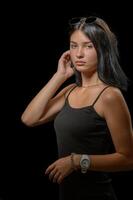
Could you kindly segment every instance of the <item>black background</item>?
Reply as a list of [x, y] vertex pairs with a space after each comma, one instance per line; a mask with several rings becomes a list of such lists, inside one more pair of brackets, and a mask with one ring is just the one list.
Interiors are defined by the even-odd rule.
[[[9, 3], [3, 6], [2, 20], [3, 24], [2, 31], [3, 35], [2, 39], [3, 43], [2, 56], [3, 61], [1, 72], [1, 114], [2, 118], [1, 123], [0, 146], [1, 163], [0, 168], [0, 198], [5, 199], [58, 199], [58, 185], [50, 183], [47, 177], [41, 176], [41, 170], [46, 167], [57, 158], [57, 150], [55, 133], [53, 127], [53, 122], [33, 128], [28, 128], [21, 123], [21, 115], [26, 106], [38, 91], [43, 87], [56, 71], [59, 57], [64, 51], [68, 49], [67, 30], [67, 22], [72, 17], [95, 14], [103, 18], [110, 25], [112, 30], [117, 36], [119, 44], [120, 58], [120, 62], [125, 72], [132, 81], [133, 79], [131, 56], [132, 48], [132, 12], [130, 11], [131, 5], [126, 1], [116, 6], [115, 2], [81, 2], [68, 2], [63, 1], [62, 3], [52, 2], [48, 5], [37, 3]], [[119, 199], [132, 199], [133, 171], [127, 172], [118, 172], [112, 174], [113, 182], [114, 187]], [[127, 93], [124, 94], [126, 100], [133, 120], [132, 93], [133, 85], [131, 85]]]

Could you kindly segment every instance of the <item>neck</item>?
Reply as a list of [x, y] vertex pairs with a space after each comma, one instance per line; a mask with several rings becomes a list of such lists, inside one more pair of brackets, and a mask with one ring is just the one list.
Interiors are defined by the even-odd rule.
[[101, 81], [98, 77], [97, 71], [93, 72], [85, 73], [81, 73], [82, 81], [82, 87], [87, 87], [101, 84], [102, 82]]
[[80, 87], [85, 88], [96, 86], [100, 86], [99, 85], [103, 84], [102, 81], [101, 83], [91, 84], [87, 85], [83, 85]]

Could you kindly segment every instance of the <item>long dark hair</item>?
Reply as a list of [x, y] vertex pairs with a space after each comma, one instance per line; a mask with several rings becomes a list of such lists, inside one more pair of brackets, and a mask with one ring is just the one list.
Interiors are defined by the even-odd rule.
[[[118, 50], [117, 39], [115, 35], [110, 29], [106, 22], [102, 19], [97, 17], [84, 17], [80, 18], [73, 18], [69, 23], [70, 27], [69, 32], [69, 39], [75, 30], [81, 30], [92, 42], [97, 52], [98, 62], [97, 70], [100, 81], [101, 80], [105, 83], [119, 88], [123, 90], [127, 90], [128, 83], [128, 79], [121, 67], [119, 63], [119, 54]], [[81, 73], [76, 70], [76, 81], [79, 86], [82, 85], [81, 74]]]

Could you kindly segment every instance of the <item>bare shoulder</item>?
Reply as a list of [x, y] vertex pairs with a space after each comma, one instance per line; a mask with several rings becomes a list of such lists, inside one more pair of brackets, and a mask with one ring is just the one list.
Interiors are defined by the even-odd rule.
[[63, 94], [66, 95], [68, 94], [71, 89], [77, 86], [76, 83], [71, 83], [73, 84], [69, 84], [69, 85], [62, 89]]
[[105, 116], [107, 113], [110, 114], [112, 113], [112, 115], [117, 113], [118, 115], [118, 113], [122, 115], [122, 113], [128, 113], [129, 111], [128, 112], [128, 107], [126, 102], [122, 93], [119, 88], [114, 87], [110, 86], [112, 87], [107, 88], [104, 93], [102, 99], [104, 112]]
[[59, 92], [53, 99], [57, 98], [63, 95], [63, 96], [67, 94], [67, 91], [68, 93], [71, 89], [72, 88], [76, 86], [76, 83], [72, 83], [68, 85], [61, 90]]
[[117, 103], [121, 103], [126, 101], [125, 100], [121, 91], [119, 91], [121, 90], [115, 87], [111, 86], [105, 90], [103, 97], [103, 101], [104, 105], [109, 105], [113, 104], [113, 105]]
[[66, 92], [69, 92], [72, 88], [77, 86], [76, 83], [71, 83], [73, 84], [70, 84], [64, 88], [65, 93]]

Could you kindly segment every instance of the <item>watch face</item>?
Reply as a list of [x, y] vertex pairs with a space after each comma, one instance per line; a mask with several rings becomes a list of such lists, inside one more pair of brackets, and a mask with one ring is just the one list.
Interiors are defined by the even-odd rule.
[[89, 164], [89, 161], [86, 159], [82, 160], [82, 164], [81, 162], [83, 168], [88, 168]]
[[80, 164], [81, 168], [81, 172], [84, 173], [86, 173], [90, 165], [90, 159], [88, 155], [84, 155], [84, 153], [81, 157]]

